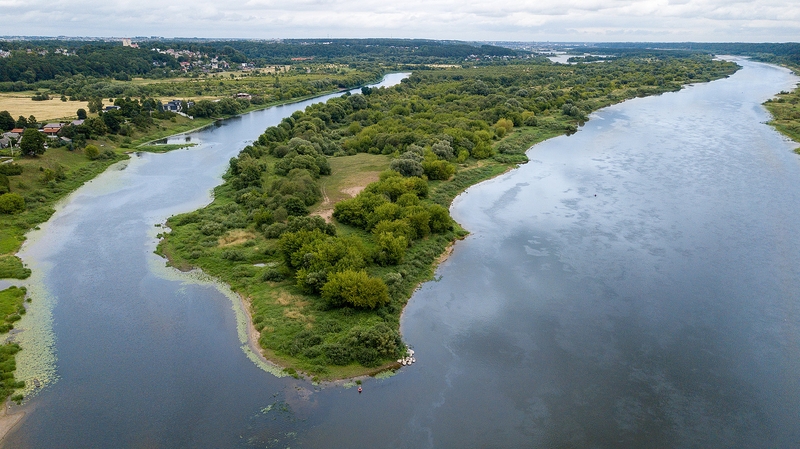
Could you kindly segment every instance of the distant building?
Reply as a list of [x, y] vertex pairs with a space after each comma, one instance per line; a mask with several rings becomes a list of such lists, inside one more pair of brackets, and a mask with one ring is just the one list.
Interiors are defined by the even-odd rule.
[[176, 113], [178, 112], [182, 112], [182, 104], [180, 100], [171, 100], [164, 105], [164, 110]]
[[120, 106], [112, 105], [108, 105], [110, 106], [106, 106], [102, 109], [106, 112], [113, 110], [118, 110], [122, 108]]
[[251, 94], [245, 93], [237, 93], [235, 96], [235, 98], [240, 99], [244, 99], [251, 100], [252, 98]]
[[60, 123], [48, 123], [43, 127], [42, 132], [43, 132], [48, 135], [55, 135], [60, 131], [64, 124]]

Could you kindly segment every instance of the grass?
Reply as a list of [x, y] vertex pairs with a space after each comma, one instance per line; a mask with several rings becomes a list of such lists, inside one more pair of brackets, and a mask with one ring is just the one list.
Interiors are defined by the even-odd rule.
[[9, 332], [13, 327], [13, 323], [19, 320], [21, 315], [25, 314], [24, 300], [27, 292], [25, 288], [20, 288], [12, 286], [4, 290], [0, 291], [0, 334]]
[[355, 155], [329, 158], [332, 174], [320, 179], [320, 187], [324, 194], [328, 198], [327, 205], [325, 199], [319, 207], [326, 207], [353, 196], [371, 182], [377, 181], [380, 172], [388, 169], [391, 158], [385, 155], [376, 155], [365, 153]]
[[5, 110], [9, 112], [15, 119], [21, 115], [27, 118], [31, 115], [34, 115], [38, 121], [65, 120], [72, 120], [77, 119], [76, 111], [81, 108], [88, 110], [88, 103], [79, 101], [70, 101], [64, 102], [60, 100], [58, 96], [54, 96], [52, 100], [38, 101], [34, 101], [30, 98], [35, 92], [29, 91], [27, 92], [0, 93], [0, 111]]
[[197, 143], [183, 143], [181, 144], [153, 144], [141, 145], [136, 148], [138, 150], [156, 153], [162, 153], [180, 149], [189, 148], [197, 145]]
[[[0, 292], [0, 334], [8, 333], [13, 327], [13, 323], [20, 319], [20, 316], [25, 314], [25, 309], [24, 304], [26, 293], [25, 288], [11, 287]], [[0, 402], [4, 402], [14, 391], [25, 386], [24, 382], [17, 382], [14, 376], [14, 372], [16, 368], [16, 363], [15, 356], [21, 349], [19, 345], [14, 343], [5, 343], [0, 346]], [[22, 395], [16, 395], [11, 398], [18, 403], [23, 399]]]
[[0, 279], [14, 278], [15, 279], [27, 279], [31, 274], [31, 270], [25, 267], [22, 262], [17, 256], [9, 254], [0, 256]]

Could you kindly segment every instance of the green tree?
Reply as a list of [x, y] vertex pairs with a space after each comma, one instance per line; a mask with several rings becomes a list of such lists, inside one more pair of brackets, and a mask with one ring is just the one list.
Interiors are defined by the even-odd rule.
[[90, 99], [88, 103], [89, 112], [93, 113], [97, 113], [101, 111], [103, 107], [102, 99], [98, 97], [97, 97]]
[[0, 130], [5, 131], [9, 131], [15, 127], [15, 122], [13, 118], [8, 111], [0, 111]]
[[374, 308], [389, 303], [388, 289], [382, 279], [370, 277], [365, 271], [346, 270], [341, 272], [331, 274], [328, 281], [322, 289], [322, 296], [330, 305], [339, 306], [349, 305], [360, 308]]
[[87, 117], [87, 112], [85, 109], [81, 108], [79, 109], [78, 109], [76, 113], [79, 120], [85, 120]]
[[377, 235], [376, 238], [377, 249], [376, 258], [377, 262], [382, 265], [396, 265], [402, 262], [408, 243], [408, 242], [404, 236], [396, 236], [391, 232], [384, 232]]
[[23, 153], [30, 156], [35, 156], [43, 154], [45, 150], [44, 146], [45, 138], [37, 129], [31, 128], [26, 128], [21, 138], [20, 147]]

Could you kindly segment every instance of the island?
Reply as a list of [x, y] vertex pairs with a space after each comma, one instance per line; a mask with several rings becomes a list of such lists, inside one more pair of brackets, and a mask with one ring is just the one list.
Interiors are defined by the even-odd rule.
[[428, 281], [454, 241], [468, 234], [448, 214], [449, 203], [464, 189], [527, 162], [527, 148], [547, 138], [576, 132], [592, 111], [628, 99], [678, 90], [684, 85], [726, 77], [737, 70], [737, 65], [700, 53], [641, 50], [600, 62], [555, 65], [544, 58], [414, 71], [398, 87], [371, 89], [316, 104], [293, 114], [267, 130], [233, 160], [210, 205], [199, 210], [169, 218], [158, 250], [175, 267], [186, 271], [195, 267], [227, 284], [240, 295], [251, 320], [251, 342], [264, 358], [282, 367], [285, 374], [322, 381], [369, 375], [398, 368], [425, 354], [412, 355], [399, 333], [402, 309], [421, 282]]

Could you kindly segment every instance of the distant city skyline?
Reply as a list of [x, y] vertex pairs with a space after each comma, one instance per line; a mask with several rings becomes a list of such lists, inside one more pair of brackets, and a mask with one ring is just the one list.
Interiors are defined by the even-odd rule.
[[49, 1], [0, 0], [0, 10], [4, 17], [1, 34], [7, 36], [55, 36], [126, 37], [145, 36], [219, 38], [416, 38], [476, 41], [530, 41], [583, 42], [644, 41], [653, 42], [783, 42], [800, 40], [800, 2], [785, 0], [555, 0], [490, 2], [486, 1], [414, 0], [394, 4], [369, 0], [299, 0], [293, 1], [251, 0], [236, 4], [224, 4], [207, 0], [192, 1], [176, 0], [168, 3], [145, 0], [134, 2], [99, 2], [95, 0]]

